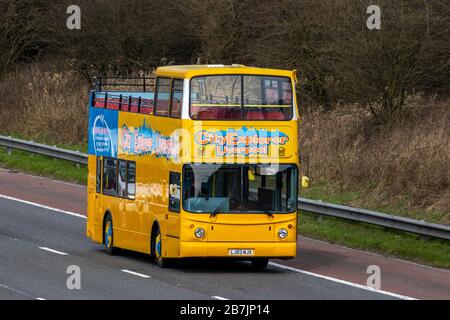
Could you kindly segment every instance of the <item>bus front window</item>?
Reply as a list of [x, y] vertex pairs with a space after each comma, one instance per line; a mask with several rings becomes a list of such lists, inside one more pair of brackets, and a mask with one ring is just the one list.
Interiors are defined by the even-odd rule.
[[183, 183], [183, 207], [185, 211], [196, 213], [212, 213], [220, 206], [220, 213], [282, 213], [295, 212], [297, 208], [297, 167], [292, 165], [281, 165], [274, 167], [263, 165], [214, 165], [201, 164], [197, 165], [185, 165]]

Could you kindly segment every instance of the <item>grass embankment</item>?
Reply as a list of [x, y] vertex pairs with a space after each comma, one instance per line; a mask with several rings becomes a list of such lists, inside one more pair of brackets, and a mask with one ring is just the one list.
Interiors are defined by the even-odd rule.
[[[304, 236], [319, 239], [346, 246], [388, 255], [443, 268], [450, 269], [450, 241], [428, 239], [403, 232], [390, 231], [383, 228], [324, 216], [319, 222], [315, 214], [301, 212], [299, 216], [299, 233]], [[85, 184], [87, 171], [84, 166], [78, 167], [72, 163], [62, 160], [57, 160], [43, 156], [31, 154], [15, 150], [9, 156], [5, 148], [0, 148], [0, 166], [24, 171], [30, 173], [47, 176], [62, 180]], [[327, 195], [320, 192], [326, 192], [326, 187], [318, 184], [307, 191], [302, 190], [302, 196], [337, 203], [347, 203], [361, 196], [361, 193], [346, 192]], [[70, 147], [71, 149], [84, 150], [83, 146]], [[397, 212], [394, 207], [390, 209], [392, 213]]]
[[25, 172], [54, 178], [70, 182], [73, 182], [81, 184], [85, 184], [87, 180], [87, 173], [86, 168], [82, 166], [78, 167], [72, 162], [51, 158], [44, 156], [32, 154], [17, 150], [13, 150], [10, 156], [5, 148], [0, 147], [0, 167], [19, 170]]

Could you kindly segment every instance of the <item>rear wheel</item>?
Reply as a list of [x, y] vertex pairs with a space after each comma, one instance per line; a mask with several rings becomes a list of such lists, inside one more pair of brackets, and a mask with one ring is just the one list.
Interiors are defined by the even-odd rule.
[[160, 268], [164, 268], [168, 267], [169, 263], [168, 259], [163, 257], [162, 254], [162, 242], [161, 235], [159, 227], [158, 227], [154, 235], [152, 243], [153, 243], [153, 252], [155, 259], [156, 263]]
[[253, 259], [251, 262], [253, 268], [258, 269], [263, 269], [267, 267], [269, 260], [268, 258], [256, 258], [258, 259]]
[[107, 254], [112, 255], [115, 253], [114, 242], [113, 229], [113, 225], [112, 218], [110, 214], [109, 213], [105, 219], [103, 234], [104, 234], [104, 242], [105, 250]]

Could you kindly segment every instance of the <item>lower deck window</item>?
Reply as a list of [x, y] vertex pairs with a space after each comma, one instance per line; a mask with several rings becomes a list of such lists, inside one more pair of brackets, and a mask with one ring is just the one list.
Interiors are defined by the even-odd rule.
[[129, 162], [131, 161], [127, 162], [127, 198], [131, 199], [135, 199], [136, 187], [136, 163], [134, 162]]
[[[121, 160], [109, 158], [103, 158], [103, 171], [96, 171], [102, 173], [102, 193], [106, 195], [118, 196], [122, 198], [135, 199], [136, 187], [136, 163], [132, 161]], [[100, 168], [99, 163], [101, 164], [100, 157], [97, 161], [97, 167]], [[100, 181], [100, 177], [98, 176], [96, 181]]]
[[113, 159], [106, 158], [104, 159], [103, 174], [103, 194], [117, 195], [117, 160]]

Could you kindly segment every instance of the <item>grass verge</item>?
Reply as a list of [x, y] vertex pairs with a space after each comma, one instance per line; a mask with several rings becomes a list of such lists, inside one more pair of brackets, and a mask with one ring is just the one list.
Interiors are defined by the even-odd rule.
[[5, 147], [0, 147], [0, 166], [5, 168], [21, 170], [25, 172], [54, 178], [70, 182], [85, 184], [87, 180], [87, 170], [83, 166], [77, 167], [77, 165], [71, 162], [63, 160], [50, 158], [50, 157], [33, 154], [17, 150], [12, 150], [12, 154], [10, 156]]
[[[450, 269], [450, 241], [430, 239], [403, 232], [387, 230], [381, 227], [360, 223], [347, 221], [331, 217], [323, 217], [320, 222], [315, 214], [303, 212], [299, 215], [299, 233], [302, 235], [350, 247], [379, 253], [437, 267]], [[47, 176], [61, 180], [85, 184], [87, 179], [87, 171], [83, 166], [79, 167], [70, 162], [32, 154], [25, 152], [13, 150], [11, 155], [8, 155], [6, 148], [0, 147], [0, 166], [40, 175]], [[309, 190], [307, 194], [301, 195], [311, 198], [319, 198], [325, 201], [337, 203], [347, 203], [358, 197], [358, 193], [347, 192], [323, 197], [324, 188], [319, 186]]]

